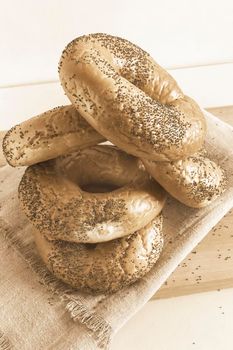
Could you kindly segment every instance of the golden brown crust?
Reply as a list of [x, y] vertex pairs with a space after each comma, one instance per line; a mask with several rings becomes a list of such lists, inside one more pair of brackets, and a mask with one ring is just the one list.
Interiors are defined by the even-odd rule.
[[55, 108], [30, 119], [19, 124], [10, 129], [6, 134], [3, 141], [3, 151], [9, 164], [13, 166], [24, 166], [33, 164], [48, 160], [67, 153], [90, 146], [94, 145], [105, 140], [104, 137], [99, 134], [82, 118], [78, 112], [72, 105], [68, 105]]
[[59, 67], [61, 83], [68, 97], [83, 117], [100, 133], [120, 148], [127, 152], [142, 158], [163, 161], [184, 158], [200, 149], [203, 143], [206, 130], [205, 117], [195, 102], [183, 94], [173, 78], [163, 69], [144, 51], [126, 40], [104, 34], [92, 34], [75, 39], [69, 44], [62, 54]]
[[[19, 185], [19, 198], [23, 208], [30, 221], [49, 239], [61, 239], [69, 241], [94, 243], [106, 241], [130, 234], [148, 224], [161, 210], [165, 202], [165, 192], [140, 166], [139, 160], [111, 146], [102, 145], [87, 149], [49, 161], [31, 166], [26, 171]], [[102, 193], [92, 193], [82, 190], [89, 185], [112, 186], [119, 188], [110, 192]]]
[[145, 227], [134, 233], [129, 236], [102, 243], [94, 244], [81, 244], [62, 241], [50, 241], [45, 238], [42, 232], [34, 229], [34, 235], [38, 250], [42, 258], [50, 271], [58, 278], [69, 284], [75, 288], [98, 293], [109, 293], [114, 292], [128, 285], [133, 283], [147, 273], [159, 258], [163, 246], [162, 223], [162, 216], [160, 215]]
[[208, 205], [224, 192], [226, 185], [226, 178], [223, 169], [214, 162], [201, 154], [198, 153], [185, 159], [171, 162], [154, 162], [146, 160], [142, 160], [147, 170], [155, 180], [159, 182], [164, 189], [178, 200], [188, 206], [198, 208], [204, 207]]
[[6, 131], [0, 131], [0, 167], [5, 165], [6, 164], [6, 160], [4, 155], [3, 153], [2, 144], [4, 137], [6, 133]]

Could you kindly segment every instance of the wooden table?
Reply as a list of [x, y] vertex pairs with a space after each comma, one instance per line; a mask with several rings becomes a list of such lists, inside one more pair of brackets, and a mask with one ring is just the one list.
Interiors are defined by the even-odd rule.
[[[173, 273], [152, 299], [165, 298], [213, 290], [218, 290], [225, 288], [233, 287], [233, 208], [223, 218], [209, 233], [189, 255], [183, 261]], [[228, 107], [209, 108], [207, 110], [233, 126], [233, 106], [226, 106]]]

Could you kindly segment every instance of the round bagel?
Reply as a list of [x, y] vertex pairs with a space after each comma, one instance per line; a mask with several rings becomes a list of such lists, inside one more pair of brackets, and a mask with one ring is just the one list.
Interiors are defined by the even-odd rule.
[[25, 121], [20, 124], [15, 126], [8, 131], [5, 136], [3, 142], [3, 151], [7, 161], [12, 166], [23, 166], [30, 165], [51, 159], [70, 152], [97, 144], [105, 140], [104, 137], [97, 133], [85, 120], [72, 105], [68, 105], [55, 108], [30, 119]]
[[184, 158], [200, 149], [203, 143], [206, 130], [206, 125], [204, 116], [197, 104], [189, 97], [184, 95], [173, 78], [150, 57], [148, 53], [126, 40], [105, 34], [92, 34], [74, 39], [63, 51], [59, 66], [59, 71], [61, 83], [68, 97], [83, 117], [101, 134], [124, 151], [139, 157], [159, 161], [166, 161]]
[[62, 241], [50, 241], [45, 238], [41, 231], [34, 229], [35, 241], [40, 255], [50, 271], [58, 278], [75, 288], [98, 293], [109, 293], [114, 292], [134, 282], [147, 273], [159, 258], [163, 246], [162, 223], [162, 216], [160, 215], [147, 225], [131, 235], [107, 242], [95, 244], [74, 243]]
[[203, 155], [198, 153], [185, 159], [171, 162], [154, 162], [143, 159], [142, 161], [144, 164], [146, 169], [156, 181], [158, 181], [164, 189], [179, 201], [190, 207], [199, 208], [207, 206], [220, 195], [224, 192], [226, 185], [226, 178], [223, 169], [214, 162]]
[[[23, 208], [30, 221], [50, 240], [59, 239], [67, 241], [96, 243], [113, 239], [127, 235], [140, 229], [150, 222], [161, 210], [165, 202], [165, 191], [141, 168], [139, 160], [111, 146], [100, 145], [29, 167], [23, 176], [19, 186], [19, 198]], [[100, 193], [107, 190], [108, 192]]]

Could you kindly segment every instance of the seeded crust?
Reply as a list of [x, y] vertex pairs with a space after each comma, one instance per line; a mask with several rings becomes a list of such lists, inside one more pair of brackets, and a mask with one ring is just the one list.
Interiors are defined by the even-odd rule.
[[85, 119], [81, 117], [77, 110], [71, 105], [55, 108], [30, 119], [10, 129], [6, 134], [3, 141], [3, 152], [9, 164], [13, 166], [24, 166], [42, 162], [73, 151], [97, 144], [105, 140], [104, 137], [99, 134], [87, 123]]
[[39, 253], [50, 271], [57, 277], [75, 288], [85, 290], [93, 293], [110, 293], [115, 292], [134, 282], [143, 276], [149, 271], [159, 258], [163, 246], [162, 223], [162, 215], [161, 214], [145, 227], [134, 233], [128, 236], [103, 243], [91, 244], [72, 243], [63, 241], [50, 241], [46, 239], [42, 232], [34, 229], [34, 234], [36, 243]]
[[[52, 160], [31, 166], [26, 169], [19, 186], [19, 199], [23, 209], [32, 224], [49, 239], [53, 240], [60, 239], [68, 241], [93, 243], [106, 241], [127, 235], [138, 230], [150, 222], [161, 211], [165, 201], [165, 192], [140, 166], [139, 160], [119, 150], [112, 146], [100, 145]], [[94, 183], [105, 185], [113, 185], [118, 188], [110, 192], [100, 193], [91, 193], [81, 189], [85, 186]]]
[[155, 180], [159, 182], [164, 189], [179, 201], [190, 207], [199, 208], [207, 206], [225, 191], [226, 185], [226, 177], [223, 169], [204, 155], [198, 153], [185, 159], [171, 162], [154, 162], [146, 160], [142, 160], [147, 170]]
[[143, 50], [124, 39], [104, 34], [92, 34], [74, 39], [63, 51], [59, 66], [59, 72], [62, 85], [68, 97], [83, 117], [101, 134], [120, 148], [131, 154], [145, 159], [164, 161], [184, 158], [200, 149], [203, 143], [206, 130], [206, 125], [204, 116], [197, 104], [189, 97], [184, 95], [173, 78], [163, 69]]
[[2, 150], [2, 146], [1, 148], [2, 141], [6, 133], [6, 131], [0, 131], [0, 167], [6, 164], [6, 160]]

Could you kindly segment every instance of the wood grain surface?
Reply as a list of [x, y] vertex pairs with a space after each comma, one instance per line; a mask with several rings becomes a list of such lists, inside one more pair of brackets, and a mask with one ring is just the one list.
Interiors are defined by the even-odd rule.
[[[218, 290], [225, 288], [233, 287], [233, 208], [223, 218], [209, 233], [189, 255], [183, 261], [177, 268], [165, 283], [153, 297], [153, 299], [165, 298], [213, 290]], [[211, 108], [207, 109], [207, 110], [233, 126], [233, 106], [223, 106], [225, 107]]]

